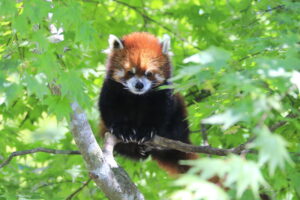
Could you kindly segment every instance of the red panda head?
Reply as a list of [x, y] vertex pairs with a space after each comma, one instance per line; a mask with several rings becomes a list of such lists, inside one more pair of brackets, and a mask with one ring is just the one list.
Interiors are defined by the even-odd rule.
[[124, 36], [120, 41], [115, 35], [110, 35], [109, 40], [109, 49], [105, 52], [109, 54], [107, 69], [107, 76], [112, 79], [122, 84], [127, 89], [134, 94], [141, 95], [162, 84], [170, 77], [171, 71], [171, 66], [169, 56], [170, 40], [168, 36], [161, 42], [154, 36], [148, 33], [142, 32], [137, 32]]

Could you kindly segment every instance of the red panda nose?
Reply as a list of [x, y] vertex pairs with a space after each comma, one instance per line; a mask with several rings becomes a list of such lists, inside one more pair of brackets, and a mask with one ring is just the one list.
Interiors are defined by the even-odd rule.
[[144, 86], [142, 82], [138, 81], [135, 86], [135, 88], [139, 90], [143, 89]]

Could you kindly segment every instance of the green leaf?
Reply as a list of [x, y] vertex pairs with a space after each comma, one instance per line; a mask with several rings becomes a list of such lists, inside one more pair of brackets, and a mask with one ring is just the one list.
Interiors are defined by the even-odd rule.
[[37, 56], [35, 57], [37, 57], [34, 61], [33, 66], [36, 67], [38, 72], [44, 74], [47, 78], [48, 82], [50, 82], [54, 81], [52, 80], [57, 78], [60, 71], [59, 66], [55, 57], [56, 56], [50, 53], [44, 53], [44, 54]]
[[58, 120], [59, 121], [65, 118], [66, 119], [69, 121], [70, 120], [70, 116], [71, 110], [70, 102], [66, 97], [54, 96], [48, 96], [44, 101], [44, 105], [47, 105], [49, 113], [55, 114]]
[[44, 96], [49, 94], [49, 90], [46, 84], [45, 79], [43, 75], [44, 74], [39, 74], [34, 77], [30, 75], [27, 75], [24, 80], [25, 85], [26, 84], [29, 94], [29, 95], [34, 94], [41, 100], [42, 100]]
[[20, 15], [15, 18], [14, 19], [13, 24], [12, 22], [12, 27], [21, 35], [25, 35], [29, 33], [31, 27], [25, 15], [23, 14]]
[[[157, 200], [174, 198], [173, 193], [180, 194], [179, 199], [194, 199], [213, 198], [245, 200], [258, 199], [257, 193], [267, 193], [271, 198], [282, 199], [299, 199], [300, 144], [299, 101], [300, 96], [299, 75], [300, 66], [299, 47], [300, 36], [299, 32], [300, 2], [293, 0], [256, 1], [242, 0], [183, 1], [155, 0], [143, 1], [133, 0], [129, 1], [69, 0], [60, 1], [38, 0], [0, 0], [0, 162], [7, 158], [11, 152], [39, 147], [58, 149], [77, 149], [66, 122], [71, 114], [70, 102], [77, 101], [87, 114], [92, 129], [98, 139], [99, 112], [96, 106], [103, 81], [105, 79], [107, 56], [100, 52], [108, 47], [109, 33], [121, 37], [134, 31], [147, 31], [160, 38], [167, 33], [171, 38], [171, 50], [174, 55], [170, 59], [172, 66], [171, 88], [182, 95], [187, 105], [187, 117], [192, 133], [189, 138], [194, 145], [201, 145], [204, 139], [201, 133], [207, 132], [209, 146], [217, 148], [234, 148], [245, 142], [249, 137], [256, 136], [254, 147], [258, 150], [236, 158], [229, 155], [222, 157], [202, 154], [200, 163], [194, 165], [181, 186], [174, 186], [175, 181], [150, 158], [142, 162], [134, 162], [126, 158], [116, 155], [117, 161], [128, 173], [146, 199]], [[88, 178], [85, 174], [85, 166], [81, 156], [71, 156], [37, 153], [15, 157], [9, 164], [0, 170], [0, 199], [64, 199], [79, 188]], [[91, 183], [77, 194], [75, 199], [107, 199], [95, 184]], [[220, 176], [228, 190], [224, 191], [206, 180], [215, 175]], [[58, 42], [50, 27], [63, 28], [64, 40], [56, 43], [49, 42], [49, 37]], [[277, 124], [283, 125], [276, 129], [276, 134], [269, 133], [261, 127], [263, 117], [263, 121], [270, 127]], [[61, 90], [61, 96], [52, 95], [47, 86], [55, 83]], [[65, 170], [76, 170], [75, 166], [80, 166], [76, 177], [71, 175]], [[265, 188], [261, 176], [261, 170], [270, 187]], [[205, 132], [200, 125], [203, 120], [207, 124]]]
[[13, 84], [8, 84], [10, 85], [4, 88], [4, 89], [6, 97], [5, 103], [8, 107], [9, 106], [13, 105], [18, 98], [22, 95], [22, 87], [19, 85], [15, 83], [11, 83]]
[[79, 165], [75, 165], [70, 169], [66, 170], [66, 172], [70, 174], [72, 178], [73, 183], [78, 177], [82, 176], [81, 174], [82, 170], [80, 168], [82, 167]]
[[17, 10], [16, 6], [16, 2], [15, 1], [7, 0], [1, 0], [0, 3], [0, 16], [10, 15], [14, 15], [14, 14]]
[[208, 49], [197, 54], [195, 54], [183, 60], [183, 63], [188, 63], [192, 62], [194, 63], [198, 63], [205, 66], [212, 66], [216, 69], [214, 70], [219, 70], [226, 65], [227, 62], [230, 57], [230, 53], [227, 51], [223, 49], [217, 47], [211, 46], [213, 47], [209, 47]]
[[200, 179], [195, 176], [189, 175], [187, 175], [182, 177], [174, 183], [179, 186], [185, 186], [184, 188], [176, 192], [172, 195], [172, 199], [177, 200], [187, 199], [192, 200], [202, 199], [211, 200], [228, 200], [229, 198], [227, 194], [219, 187], [214, 184], [207, 181], [204, 181]]
[[260, 165], [268, 164], [270, 174], [273, 175], [275, 171], [276, 168], [279, 167], [283, 170], [286, 162], [292, 164], [291, 158], [289, 156], [288, 152], [286, 148], [287, 147], [287, 143], [280, 135], [272, 134], [267, 127], [263, 126], [265, 127], [255, 129], [255, 133], [257, 134], [257, 137], [251, 146], [259, 149], [259, 161]]
[[80, 25], [76, 28], [78, 28], [75, 40], [78, 41], [83, 42], [85, 44], [89, 44], [95, 40], [95, 36], [96, 32], [90, 24], [86, 23], [80, 23]]
[[49, 1], [29, 0], [31, 1], [24, 1], [24, 15], [28, 16], [32, 23], [39, 23], [44, 19], [46, 18], [51, 9], [50, 5], [51, 5]]
[[242, 114], [238, 113], [233, 110], [227, 110], [225, 113], [213, 115], [213, 116], [206, 118], [202, 120], [202, 123], [209, 124], [217, 124], [222, 125], [222, 129], [225, 130], [229, 128], [230, 127], [243, 119], [244, 117]]
[[[195, 161], [186, 161], [185, 163], [193, 165], [193, 167], [190, 171], [190, 173], [195, 174], [201, 173], [200, 174], [201, 179], [207, 180], [215, 176], [219, 177], [220, 179], [225, 181], [223, 183], [225, 187], [233, 187], [233, 185], [236, 185], [237, 191], [237, 196], [241, 197], [244, 192], [249, 188], [250, 188], [255, 196], [258, 197], [259, 186], [265, 186], [267, 185], [262, 175], [258, 164], [252, 161], [246, 160], [238, 156], [230, 155], [228, 158], [224, 159], [209, 158], [205, 158], [199, 159]], [[251, 176], [248, 175], [251, 174]], [[188, 182], [185, 183], [188, 184]]]

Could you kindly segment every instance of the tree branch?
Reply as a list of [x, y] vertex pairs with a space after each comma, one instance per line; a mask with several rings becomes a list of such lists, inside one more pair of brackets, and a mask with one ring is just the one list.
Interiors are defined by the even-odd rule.
[[[137, 188], [131, 180], [128, 175], [121, 167], [112, 165], [109, 158], [107, 159], [97, 143], [87, 119], [86, 115], [81, 109], [77, 102], [73, 102], [71, 105], [73, 112], [71, 116], [71, 127], [75, 142], [80, 150], [84, 159], [91, 177], [95, 182], [98, 187], [103, 191], [108, 199], [115, 200], [142, 200], [144, 199], [143, 195], [139, 192]], [[109, 148], [109, 152], [114, 149]], [[104, 149], [108, 149], [105, 146]]]
[[22, 151], [18, 151], [11, 153], [9, 157], [3, 162], [0, 164], [0, 168], [1, 168], [5, 166], [10, 163], [13, 158], [17, 156], [31, 154], [39, 152], [41, 152], [55, 154], [73, 155], [80, 154], [80, 152], [79, 151], [67, 150], [60, 150], [44, 148], [33, 148], [35, 149], [31, 149]]
[[[246, 145], [251, 142], [252, 142], [254, 138], [251, 139], [245, 143], [238, 146], [238, 147], [230, 149], [223, 149], [215, 148], [208, 146], [197, 146], [166, 138], [156, 135], [151, 141], [144, 143], [153, 148], [173, 149], [185, 152], [202, 153], [206, 154], [224, 156], [231, 153], [239, 154], [246, 149]], [[8, 164], [9, 164], [13, 157], [41, 152], [55, 154], [73, 155], [77, 155], [81, 152], [70, 150], [61, 150], [42, 148], [37, 148], [33, 149], [21, 151], [12, 152], [9, 157], [2, 163], [0, 165], [0, 169]], [[110, 167], [119, 168], [113, 157], [113, 146], [119, 141], [111, 134], [106, 133], [105, 142], [103, 149], [103, 156], [105, 160]]]
[[189, 153], [202, 153], [212, 155], [216, 155], [223, 156], [227, 155], [231, 153], [236, 154], [241, 154], [245, 149], [247, 144], [251, 142], [248, 142], [239, 146], [235, 148], [229, 149], [224, 149], [216, 148], [209, 146], [197, 146], [189, 144], [184, 143], [176, 140], [173, 140], [156, 135], [153, 139], [145, 143], [148, 146], [155, 149], [156, 148], [173, 149], [184, 152]]
[[[234, 148], [228, 149], [224, 149], [216, 148], [209, 146], [197, 146], [189, 144], [184, 143], [166, 138], [161, 137], [157, 135], [151, 140], [145, 144], [153, 148], [157, 148], [158, 147], [168, 149], [173, 149], [189, 153], [202, 153], [212, 155], [216, 155], [223, 156], [227, 155], [231, 153], [236, 154], [242, 154], [250, 152], [254, 152], [252, 151], [247, 149], [247, 145], [255, 140], [255, 137], [253, 137], [249, 138], [246, 142]], [[287, 121], [280, 121], [270, 126], [270, 131], [272, 132], [281, 127], [287, 123]], [[298, 115], [291, 113], [286, 116], [286, 118], [294, 118], [298, 116]], [[204, 140], [206, 140], [207, 139], [205, 135]], [[263, 118], [267, 117], [264, 114]], [[264, 121], [264, 118], [263, 120], [260, 121]]]
[[[226, 149], [214, 148], [206, 145], [202, 146], [197, 146], [188, 144], [162, 137], [156, 135], [152, 140], [145, 144], [153, 148], [157, 148], [158, 147], [168, 149], [173, 149], [185, 152], [202, 153], [206, 154], [223, 156], [230, 153], [241, 154], [246, 150], [246, 146], [250, 143], [254, 141], [255, 137], [251, 137], [248, 141], [234, 148]], [[40, 152], [55, 154], [59, 154], [70, 155], [80, 154], [80, 151], [68, 150], [60, 150], [44, 148], [36, 148], [34, 149], [26, 150], [22, 151], [18, 151], [11, 153], [9, 157], [5, 161], [0, 164], [0, 169], [8, 164], [9, 164], [12, 159], [17, 156], [30, 154]], [[119, 142], [113, 135], [106, 133], [105, 142], [103, 149], [103, 153], [106, 160], [109, 164], [111, 166], [117, 167], [117, 163], [115, 161], [113, 157], [113, 148], [116, 143]], [[272, 132], [281, 127], [285, 125], [288, 121], [280, 121], [270, 126], [270, 131]], [[291, 113], [286, 116], [288, 118], [296, 118], [298, 115]], [[205, 135], [206, 130], [203, 130], [203, 126], [201, 130]], [[207, 136], [204, 136], [204, 139], [207, 140]]]
[[205, 146], [209, 146], [208, 139], [208, 135], [207, 128], [206, 124], [200, 123], [200, 126], [202, 135], [203, 145]]
[[[270, 127], [270, 131], [272, 132], [279, 128], [279, 127], [283, 126], [288, 122], [286, 121], [280, 121], [276, 123], [271, 126]], [[296, 114], [291, 113], [287, 115], [286, 118], [290, 118], [292, 119], [298, 117], [298, 115]]]
[[[103, 191], [106, 197], [111, 200], [144, 200], [143, 195], [139, 192], [137, 188], [128, 175], [121, 167], [119, 167], [113, 158], [112, 154], [114, 143], [115, 145], [115, 139], [112, 137], [106, 139], [104, 147], [104, 153], [100, 148], [95, 138], [89, 123], [86, 115], [77, 102], [71, 103], [72, 112], [71, 117], [71, 131], [73, 135], [75, 142], [79, 149], [82, 155], [88, 170], [91, 177], [99, 188]], [[60, 87], [54, 83], [49, 85], [49, 87], [52, 92], [52, 94], [59, 95], [61, 94]]]
[[70, 200], [76, 195], [84, 188], [87, 186], [92, 179], [93, 178], [89, 178], [86, 182], [73, 192], [66, 198], [66, 200]]
[[[80, 150], [80, 151], [50, 149], [46, 148], [38, 148], [27, 150], [13, 152], [4, 162], [0, 164], [0, 169], [8, 164], [9, 164], [13, 157], [30, 154], [38, 152], [57, 154], [73, 155], [82, 153], [82, 155], [85, 161], [91, 177], [94, 180], [98, 187], [102, 189], [105, 194], [109, 199], [118, 200], [126, 199], [133, 200], [143, 200], [144, 197], [138, 190], [125, 171], [120, 167], [116, 163], [113, 156], [113, 148], [118, 141], [112, 134], [107, 133], [105, 136], [105, 141], [103, 151], [101, 150], [96, 141], [89, 124], [86, 116], [77, 103], [76, 102], [71, 104], [73, 112], [71, 121], [72, 131], [76, 143]], [[197, 146], [161, 137], [157, 135], [152, 139], [144, 144], [152, 148], [175, 149], [184, 152], [203, 153], [213, 155], [225, 156], [231, 153], [236, 154], [242, 154], [251, 151], [246, 149], [248, 144], [252, 142], [255, 138], [253, 137], [243, 144], [242, 144], [235, 148], [227, 149], [214, 148], [209, 146]], [[274, 131], [288, 122], [285, 121], [280, 121], [271, 126], [269, 130]], [[70, 199], [84, 187], [87, 185], [90, 180], [88, 180], [85, 184], [70, 195], [67, 199]], [[293, 118], [298, 116], [294, 114], [290, 114], [286, 117]], [[52, 93], [59, 94], [59, 89]]]

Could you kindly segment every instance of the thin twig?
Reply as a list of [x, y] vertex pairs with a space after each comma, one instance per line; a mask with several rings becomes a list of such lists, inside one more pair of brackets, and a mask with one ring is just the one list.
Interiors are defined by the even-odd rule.
[[202, 131], [199, 129], [200, 130], [195, 130], [189, 132], [191, 133], [198, 133]]
[[[269, 128], [271, 132], [275, 131], [275, 130], [284, 125], [288, 122], [286, 121], [279, 121], [279, 122], [274, 124]], [[296, 118], [298, 115], [291, 113], [287, 115], [286, 118]]]
[[21, 48], [19, 44], [19, 42], [18, 37], [16, 32], [15, 35], [15, 39], [17, 46], [18, 51], [20, 59], [23, 60], [24, 60], [24, 53]]
[[267, 51], [268, 50], [264, 50], [254, 53], [250, 54], [239, 59], [238, 61], [241, 62], [246, 59], [254, 57], [263, 53]]
[[79, 151], [71, 150], [60, 150], [44, 148], [33, 148], [35, 149], [31, 149], [22, 151], [18, 151], [11, 153], [9, 157], [3, 162], [0, 164], [0, 168], [4, 167], [5, 166], [11, 162], [11, 161], [14, 157], [24, 155], [31, 154], [39, 152], [49, 153], [54, 154], [73, 155], [77, 155], [81, 153]]
[[208, 139], [208, 134], [207, 129], [205, 124], [201, 123], [200, 126], [202, 135], [203, 145], [205, 146], [209, 146]]
[[203, 50], [197, 46], [191, 44], [190, 43], [187, 39], [183, 37], [179, 34], [175, 32], [170, 28], [166, 26], [162, 23], [158, 21], [157, 21], [146, 14], [142, 11], [141, 11], [139, 7], [134, 6], [122, 1], [116, 0], [112, 0], [115, 2], [122, 5], [127, 7], [135, 11], [140, 15], [142, 16], [144, 20], [152, 22], [157, 25], [174, 35], [174, 36], [180, 40], [190, 44], [193, 48], [197, 49], [198, 50]]
[[[188, 106], [195, 104], [197, 102], [201, 102], [207, 98], [211, 96], [211, 92], [208, 90], [203, 89], [199, 91], [198, 88], [195, 88], [195, 90], [191, 89], [185, 97], [190, 97], [193, 99], [191, 100], [187, 103], [187, 107]], [[214, 86], [215, 88], [217, 87], [215, 86]], [[189, 101], [189, 98], [188, 99]]]
[[39, 186], [38, 184], [34, 186], [33, 187], [30, 191], [33, 192], [35, 192], [40, 189], [46, 187], [54, 185], [62, 184], [67, 183], [71, 184], [78, 183], [83, 183], [79, 181], [67, 180], [63, 180], [65, 181], [55, 182], [47, 182], [41, 183]]
[[251, 152], [250, 150], [247, 150], [247, 145], [254, 141], [256, 137], [252, 137], [248, 139], [245, 143], [241, 144], [235, 148], [234, 149], [235, 152], [238, 152], [238, 154], [243, 154]]
[[279, 5], [277, 6], [272, 8], [268, 8], [268, 9], [262, 11], [262, 13], [265, 13], [270, 12], [275, 10], [279, 10], [285, 8], [285, 6], [283, 5]]
[[82, 190], [89, 184], [92, 179], [93, 178], [89, 178], [86, 182], [73, 192], [66, 198], [66, 200], [70, 200]]

